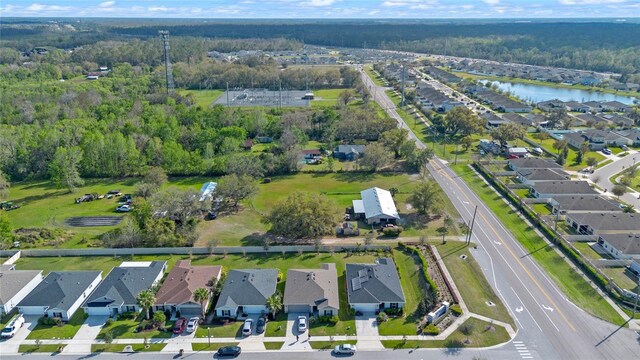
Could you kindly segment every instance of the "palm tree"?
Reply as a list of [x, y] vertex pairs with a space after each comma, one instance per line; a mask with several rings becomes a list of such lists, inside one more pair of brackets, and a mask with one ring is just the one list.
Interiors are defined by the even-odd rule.
[[149, 318], [151, 308], [155, 303], [156, 300], [155, 295], [151, 290], [145, 290], [141, 292], [140, 292], [136, 298], [136, 300], [138, 304], [145, 312], [145, 319], [148, 320]]
[[629, 204], [625, 205], [624, 205], [622, 209], [623, 209], [623, 213], [635, 213], [635, 209], [633, 205]]
[[205, 307], [204, 309], [205, 304], [209, 299], [210, 295], [210, 291], [208, 289], [204, 288], [199, 288], [194, 291], [194, 300], [200, 303], [201, 305], [202, 318], [206, 317], [205, 316]]
[[269, 310], [272, 314], [272, 316], [275, 320], [276, 313], [282, 310], [283, 306], [282, 295], [278, 292], [276, 292], [266, 300], [266, 305]]

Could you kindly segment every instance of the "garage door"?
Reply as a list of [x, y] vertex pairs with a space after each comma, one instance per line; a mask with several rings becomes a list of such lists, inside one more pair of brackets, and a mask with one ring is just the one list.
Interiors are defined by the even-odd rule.
[[309, 306], [307, 305], [288, 305], [287, 308], [288, 308], [287, 311], [289, 313], [309, 313]]
[[84, 308], [86, 313], [89, 315], [98, 315], [107, 316], [111, 315], [110, 308], [104, 307], [86, 307], [88, 308]]
[[184, 306], [179, 308], [181, 317], [188, 317], [201, 316], [201, 308], [199, 307], [194, 307]]
[[365, 313], [372, 313], [378, 310], [378, 304], [355, 304], [354, 307], [355, 310], [358, 311]]

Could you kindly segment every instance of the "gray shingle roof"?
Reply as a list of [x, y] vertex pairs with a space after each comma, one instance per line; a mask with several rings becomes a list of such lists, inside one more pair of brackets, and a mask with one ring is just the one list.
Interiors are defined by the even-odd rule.
[[19, 306], [45, 306], [51, 309], [69, 310], [71, 307], [81, 296], [84, 292], [90, 293], [92, 289], [88, 290], [89, 285], [97, 278], [101, 275], [102, 271], [69, 271], [65, 272], [50, 272], [45, 279], [37, 285], [35, 289], [24, 299], [20, 302]]
[[339, 153], [350, 154], [348, 153], [362, 154], [365, 150], [365, 145], [339, 145], [336, 149], [337, 151], [335, 152]]
[[640, 234], [606, 234], [599, 236], [604, 240], [610, 244], [614, 247], [620, 252], [624, 254], [631, 255], [636, 255], [640, 254]]
[[346, 264], [346, 278], [349, 304], [354, 304], [375, 303], [404, 302], [405, 300], [403, 292], [395, 264], [392, 258], [379, 258], [376, 264]]
[[574, 181], [566, 180], [564, 181], [555, 181], [539, 182], [532, 186], [534, 190], [541, 194], [597, 194], [596, 190], [593, 190], [587, 181]]
[[555, 169], [543, 168], [541, 169], [520, 169], [517, 173], [522, 177], [530, 181], [534, 181], [536, 180], [541, 181], [548, 180], [546, 181], [559, 180], [567, 180], [570, 178], [569, 174], [565, 172], [560, 169]]
[[231, 270], [228, 274], [222, 291], [216, 304], [216, 308], [226, 306], [230, 307], [252, 305], [264, 305], [267, 298], [274, 294], [276, 290], [278, 271], [277, 269], [243, 269], [241, 270]]
[[41, 276], [42, 272], [41, 270], [12, 270], [8, 271], [0, 271], [0, 304], [4, 305], [11, 299], [30, 282], [36, 277]]
[[619, 204], [611, 200], [602, 197], [598, 195], [560, 195], [556, 196], [553, 196], [553, 200], [557, 202], [559, 210], [570, 211], [611, 211], [622, 212], [622, 210], [619, 206]]
[[567, 217], [572, 219], [579, 224], [584, 224], [588, 225], [597, 232], [600, 231], [626, 231], [633, 232], [635, 231], [640, 232], [640, 214], [622, 213], [603, 213], [596, 212], [592, 213], [568, 214]]
[[284, 305], [304, 305], [317, 306], [320, 308], [329, 307], [339, 309], [338, 282], [335, 264], [334, 263], [324, 264], [322, 269], [288, 269], [284, 297]]
[[538, 168], [562, 168], [562, 166], [558, 164], [551, 160], [546, 160], [539, 158], [520, 158], [516, 159], [511, 159], [507, 161], [511, 164], [517, 168], [515, 169]]
[[126, 304], [136, 304], [136, 298], [139, 293], [150, 288], [158, 276], [163, 273], [166, 265], [166, 261], [152, 261], [149, 266], [121, 266], [113, 268], [109, 274], [105, 277], [95, 290], [89, 297], [83, 306], [94, 307], [102, 307], [112, 303], [121, 305]]

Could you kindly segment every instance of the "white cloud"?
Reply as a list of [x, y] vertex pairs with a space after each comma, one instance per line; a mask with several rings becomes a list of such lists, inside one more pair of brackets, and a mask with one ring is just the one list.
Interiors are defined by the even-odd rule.
[[152, 12], [166, 12], [170, 10], [170, 9], [165, 6], [151, 6], [147, 8], [149, 9], [148, 10]]
[[336, 2], [336, 0], [311, 0], [304, 3], [304, 5], [306, 5], [316, 7], [330, 6]]
[[485, 3], [489, 5], [496, 5], [500, 3], [500, 0], [481, 0]]
[[72, 9], [73, 8], [68, 6], [52, 5], [48, 5], [36, 3], [32, 4], [26, 8], [27, 11], [36, 12], [50, 11], [54, 12], [59, 11], [67, 11]]
[[605, 4], [622, 3], [626, 1], [627, 0], [559, 0], [559, 3], [563, 5], [600, 5]]
[[117, 3], [114, 1], [107, 1], [99, 4], [98, 7], [102, 8], [106, 8], [114, 6]]

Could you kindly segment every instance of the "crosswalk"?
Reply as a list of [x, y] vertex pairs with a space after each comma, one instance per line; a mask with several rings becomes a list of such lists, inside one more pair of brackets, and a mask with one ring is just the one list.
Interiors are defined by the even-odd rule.
[[527, 346], [521, 341], [513, 341], [513, 343], [521, 358], [524, 359], [532, 359], [534, 358], [530, 352], [527, 348]]

